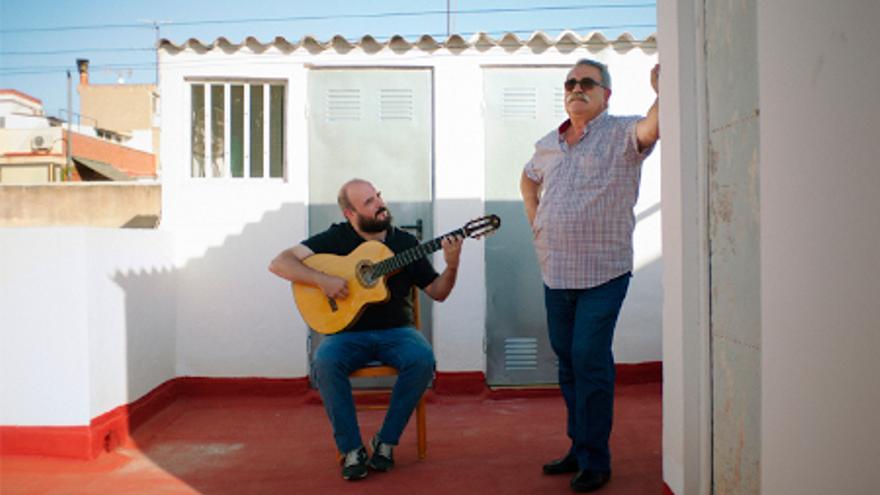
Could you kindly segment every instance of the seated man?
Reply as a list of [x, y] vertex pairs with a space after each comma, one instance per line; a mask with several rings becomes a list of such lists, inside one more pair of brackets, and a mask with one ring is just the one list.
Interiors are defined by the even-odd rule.
[[[451, 236], [441, 240], [446, 267], [440, 276], [425, 258], [408, 265], [386, 279], [391, 298], [387, 301], [368, 305], [354, 324], [340, 332], [327, 336], [315, 352], [313, 366], [314, 377], [331, 423], [337, 448], [344, 455], [342, 477], [347, 480], [358, 480], [367, 476], [367, 466], [377, 471], [389, 471], [394, 465], [392, 449], [397, 444], [406, 424], [432, 377], [434, 366], [433, 352], [428, 342], [414, 327], [411, 297], [413, 284], [419, 287], [435, 300], [444, 301], [455, 285], [462, 240]], [[338, 203], [347, 222], [334, 224], [328, 229], [279, 254], [270, 264], [269, 271], [289, 281], [317, 286], [330, 298], [342, 300], [348, 296], [349, 287], [344, 279], [309, 268], [301, 261], [317, 252], [345, 256], [367, 240], [381, 241], [396, 254], [419, 244], [414, 236], [391, 225], [392, 218], [381, 195], [368, 181], [353, 179], [344, 184], [339, 191]], [[370, 442], [372, 453], [368, 460], [358, 427], [349, 374], [376, 359], [397, 369], [399, 374], [392, 391], [390, 405], [381, 428]]]

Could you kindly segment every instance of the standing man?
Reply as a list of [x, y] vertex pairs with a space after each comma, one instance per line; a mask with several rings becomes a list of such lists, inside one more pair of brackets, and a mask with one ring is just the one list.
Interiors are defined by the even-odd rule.
[[532, 228], [535, 248], [543, 277], [549, 337], [559, 362], [559, 384], [568, 410], [567, 433], [572, 442], [567, 455], [542, 466], [545, 474], [576, 473], [570, 483], [575, 492], [595, 491], [605, 485], [611, 477], [611, 460], [609, 442], [612, 424], [615, 372], [612, 348], [614, 327], [628, 287], [633, 263], [632, 235], [635, 223], [633, 209], [637, 199], [642, 162], [651, 152], [659, 136], [658, 122], [659, 102], [658, 82], [659, 64], [652, 69], [650, 82], [658, 96], [646, 116], [611, 116], [607, 112], [611, 81], [606, 64], [584, 58], [577, 62], [566, 77], [564, 103], [569, 119], [536, 143], [534, 157], [525, 165], [521, 180], [521, 191], [527, 218]]
[[[412, 413], [433, 375], [435, 360], [430, 344], [415, 328], [411, 295], [413, 286], [418, 286], [434, 300], [444, 301], [456, 282], [462, 239], [451, 235], [441, 241], [446, 267], [440, 275], [424, 257], [408, 265], [389, 277], [386, 282], [390, 295], [388, 301], [367, 305], [353, 325], [338, 333], [327, 336], [316, 350], [313, 363], [314, 377], [331, 423], [337, 448], [343, 458], [342, 477], [347, 480], [358, 480], [366, 477], [369, 468], [375, 471], [389, 471], [394, 467], [393, 451]], [[381, 241], [396, 254], [419, 245], [414, 236], [392, 225], [392, 217], [380, 193], [367, 180], [353, 179], [344, 184], [339, 191], [338, 203], [347, 222], [334, 224], [328, 229], [279, 254], [268, 267], [271, 272], [286, 280], [318, 286], [328, 298], [342, 300], [350, 295], [346, 280], [308, 267], [301, 261], [317, 252], [345, 256], [367, 240]], [[391, 401], [382, 426], [370, 443], [372, 454], [368, 457], [358, 426], [349, 374], [376, 359], [398, 370], [398, 377], [392, 390]]]

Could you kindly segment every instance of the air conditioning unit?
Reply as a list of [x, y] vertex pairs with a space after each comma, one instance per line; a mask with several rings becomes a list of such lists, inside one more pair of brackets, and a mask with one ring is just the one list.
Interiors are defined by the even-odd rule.
[[32, 150], [47, 150], [51, 149], [53, 142], [53, 136], [48, 134], [37, 134], [31, 138], [31, 146]]

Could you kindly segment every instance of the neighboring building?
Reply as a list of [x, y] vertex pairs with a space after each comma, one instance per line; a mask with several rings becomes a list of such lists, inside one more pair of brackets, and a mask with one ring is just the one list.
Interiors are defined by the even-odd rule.
[[140, 149], [130, 146], [133, 140], [131, 136], [105, 129], [88, 126], [75, 126], [70, 138], [72, 167], [66, 178], [64, 172], [67, 161], [67, 134], [66, 125], [44, 115], [42, 103], [39, 99], [13, 89], [2, 89], [0, 93], [0, 184], [37, 184], [57, 182], [64, 180], [81, 181], [125, 181], [139, 179], [151, 179], [156, 177], [156, 161], [149, 138]]
[[49, 119], [44, 115], [42, 101], [32, 96], [13, 89], [0, 89], [0, 128], [39, 128], [49, 126]]
[[62, 128], [52, 126], [53, 122], [44, 115], [42, 101], [25, 93], [12, 89], [0, 89], [0, 184], [46, 183], [60, 181], [66, 160]]
[[78, 87], [80, 110], [80, 121], [93, 126], [104, 136], [124, 140], [127, 146], [134, 147], [158, 155], [159, 135], [158, 106], [158, 95], [154, 84], [92, 84], [89, 79], [89, 61], [85, 59], [76, 59], [80, 80]]
[[74, 132], [71, 136], [72, 159], [75, 165], [77, 173], [82, 180], [109, 180], [118, 181], [123, 180], [152, 179], [156, 177], [155, 155], [107, 140]]

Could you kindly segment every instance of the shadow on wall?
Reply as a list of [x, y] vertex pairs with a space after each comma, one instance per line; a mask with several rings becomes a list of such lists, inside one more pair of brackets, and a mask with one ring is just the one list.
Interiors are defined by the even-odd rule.
[[[303, 205], [287, 204], [276, 210], [265, 213], [259, 221], [245, 224], [240, 233], [228, 235], [220, 245], [207, 249], [201, 257], [190, 260], [181, 267], [159, 272], [117, 272], [112, 278], [124, 292], [125, 301], [127, 398], [129, 405], [169, 380], [178, 376], [271, 377], [304, 376], [305, 337], [290, 295], [289, 286], [267, 271], [268, 263], [278, 252], [298, 241], [296, 227], [303, 224]], [[184, 238], [198, 238], [198, 229], [215, 234], [216, 226], [199, 224], [186, 234], [176, 236], [172, 243]]]
[[[181, 452], [174, 444], [138, 435], [137, 428], [152, 417], [165, 416], [169, 399], [179, 396], [179, 376], [289, 378], [306, 376], [306, 333], [294, 305], [289, 284], [271, 274], [266, 268], [273, 257], [300, 240], [298, 227], [304, 224], [305, 212], [303, 205], [290, 203], [264, 214], [259, 221], [245, 224], [240, 233], [227, 235], [221, 244], [207, 249], [201, 257], [190, 259], [182, 267], [160, 272], [117, 272], [113, 279], [125, 293], [127, 390], [130, 415], [128, 437], [148, 448], [144, 451], [157, 465], [200, 491], [213, 485], [204, 483], [199, 470], [182, 462]], [[180, 441], [194, 450], [200, 465], [206, 466], [225, 450], [208, 439], [190, 438]], [[212, 226], [206, 221], [178, 238], [199, 238], [198, 229], [213, 235]], [[178, 418], [164, 418], [169, 422], [161, 431], [174, 432]], [[138, 404], [146, 393], [155, 407]], [[106, 447], [113, 448], [116, 438], [108, 438]], [[226, 425], [235, 429], [247, 425]]]
[[[133, 400], [150, 389], [144, 390], [139, 376], [155, 374], [152, 369], [157, 362], [165, 363], [164, 355], [171, 356], [172, 376], [246, 376], [279, 377], [302, 376], [306, 371], [290, 364], [294, 361], [303, 361], [305, 336], [292, 330], [301, 325], [290, 295], [289, 285], [267, 271], [268, 264], [277, 253], [299, 241], [295, 227], [303, 224], [303, 205], [287, 204], [276, 210], [265, 213], [259, 221], [245, 224], [240, 233], [227, 235], [222, 244], [207, 249], [202, 256], [190, 260], [170, 274], [117, 274], [115, 280], [125, 292], [128, 339], [128, 345], [129, 385]], [[205, 221], [174, 240], [199, 238], [199, 230], [205, 231], [206, 237], [215, 236], [217, 227]], [[168, 348], [155, 341], [159, 338], [168, 338], [174, 343]], [[148, 349], [162, 347], [163, 353], [152, 353]], [[151, 388], [162, 382], [151, 382]]]

